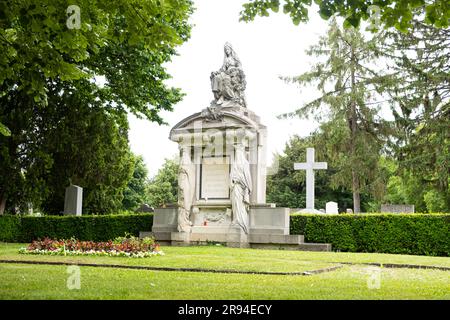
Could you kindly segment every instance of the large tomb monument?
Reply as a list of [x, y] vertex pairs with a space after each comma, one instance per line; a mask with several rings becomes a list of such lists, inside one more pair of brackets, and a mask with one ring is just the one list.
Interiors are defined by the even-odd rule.
[[[208, 107], [182, 120], [171, 129], [169, 138], [179, 146], [180, 158], [178, 203], [155, 209], [152, 233], [160, 243], [175, 245], [204, 244], [215, 242], [237, 247], [268, 247], [319, 250], [330, 250], [330, 244], [305, 244], [302, 235], [289, 235], [290, 210], [266, 203], [266, 152], [267, 130], [255, 113], [248, 108], [245, 97], [246, 80], [245, 75], [238, 57], [230, 44], [226, 43], [224, 47], [224, 58], [222, 66], [210, 75], [212, 93], [214, 98]], [[148, 232], [141, 232], [141, 236], [146, 236]]]

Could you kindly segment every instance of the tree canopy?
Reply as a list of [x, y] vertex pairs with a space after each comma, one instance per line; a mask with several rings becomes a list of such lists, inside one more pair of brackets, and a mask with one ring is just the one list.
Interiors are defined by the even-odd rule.
[[[358, 27], [361, 21], [371, 20], [372, 23], [384, 25], [386, 27], [394, 27], [401, 31], [405, 31], [412, 27], [412, 23], [413, 18], [421, 19], [421, 21], [438, 28], [445, 28], [449, 26], [450, 14], [450, 3], [446, 0], [340, 0], [336, 1], [328, 0], [313, 0], [320, 7], [318, 13], [322, 18], [327, 20], [333, 16], [338, 16], [344, 18], [344, 25]], [[270, 12], [278, 12], [282, 6], [283, 13], [288, 14], [292, 20], [294, 24], [298, 25], [299, 23], [308, 21], [312, 4], [312, 0], [285, 0], [283, 6], [280, 0], [253, 0], [243, 5], [243, 9], [241, 13], [241, 20], [246, 21], [250, 21], [254, 20], [256, 16], [269, 16]]]
[[[164, 82], [170, 77], [163, 66], [176, 53], [175, 48], [187, 40], [190, 34], [188, 19], [193, 10], [191, 0], [167, 0], [163, 1], [121, 0], [110, 2], [81, 0], [71, 6], [64, 0], [14, 1], [8, 0], [0, 2], [0, 121], [0, 167], [2, 171], [0, 178], [0, 213], [7, 207], [14, 209], [26, 201], [40, 203], [52, 213], [58, 213], [64, 190], [63, 186], [71, 181], [86, 188], [85, 203], [87, 212], [106, 212], [121, 207], [124, 188], [131, 178], [133, 168], [128, 143], [127, 112], [161, 124], [165, 121], [158, 115], [161, 110], [171, 111], [173, 105], [182, 99], [183, 94], [176, 88], [168, 87]], [[95, 193], [89, 191], [95, 185]]]

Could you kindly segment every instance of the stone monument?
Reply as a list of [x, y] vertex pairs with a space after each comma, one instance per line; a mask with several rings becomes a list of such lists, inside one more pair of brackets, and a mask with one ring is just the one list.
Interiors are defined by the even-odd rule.
[[[177, 203], [163, 208], [155, 208], [152, 234], [162, 244], [178, 245], [201, 244], [212, 242], [217, 242], [236, 247], [268, 247], [319, 250], [330, 250], [330, 244], [305, 244], [302, 235], [289, 235], [290, 210], [266, 203], [266, 150], [267, 130], [255, 113], [247, 108], [244, 92], [246, 86], [245, 77], [240, 60], [230, 44], [226, 43], [224, 47], [224, 59], [221, 68], [210, 75], [211, 87], [214, 98], [207, 108], [182, 120], [171, 129], [169, 138], [178, 144], [180, 153], [180, 167], [178, 175], [179, 190]], [[147, 236], [149, 232], [141, 232], [141, 237]]]
[[81, 216], [82, 214], [82, 193], [83, 189], [80, 187], [75, 185], [71, 185], [66, 188], [65, 192], [64, 215], [72, 215]]
[[381, 207], [381, 212], [384, 213], [413, 213], [415, 212], [415, 208], [414, 205], [410, 205], [406, 204], [405, 205], [401, 204], [382, 204]]

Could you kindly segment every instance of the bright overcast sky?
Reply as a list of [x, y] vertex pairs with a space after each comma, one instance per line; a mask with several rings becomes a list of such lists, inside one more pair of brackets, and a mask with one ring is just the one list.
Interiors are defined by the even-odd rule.
[[168, 139], [170, 128], [184, 118], [207, 107], [213, 98], [210, 85], [210, 73], [219, 69], [223, 61], [223, 46], [226, 41], [230, 42], [241, 61], [247, 82], [246, 95], [248, 107], [261, 117], [262, 123], [268, 127], [268, 160], [270, 164], [274, 152], [281, 153], [290, 137], [296, 134], [306, 136], [318, 125], [311, 120], [290, 119], [286, 120], [279, 120], [275, 117], [281, 113], [292, 111], [314, 97], [314, 90], [310, 88], [302, 89], [294, 85], [284, 83], [278, 76], [298, 75], [308, 70], [312, 59], [305, 54], [305, 50], [311, 45], [316, 43], [319, 36], [324, 34], [327, 28], [327, 22], [321, 19], [314, 9], [310, 11], [310, 22], [296, 27], [287, 15], [281, 13], [258, 19], [249, 23], [239, 22], [239, 14], [245, 1], [237, 0], [194, 0], [196, 9], [191, 18], [192, 30], [190, 39], [177, 49], [179, 56], [175, 56], [171, 63], [167, 65], [168, 71], [173, 77], [167, 84], [181, 88], [186, 95], [182, 101], [174, 106], [174, 112], [162, 112], [163, 117], [170, 126], [161, 126], [146, 120], [140, 120], [130, 115], [130, 131], [129, 135], [132, 152], [143, 156], [149, 170], [150, 177], [154, 175], [163, 163], [165, 158], [170, 158], [178, 153], [177, 144]]

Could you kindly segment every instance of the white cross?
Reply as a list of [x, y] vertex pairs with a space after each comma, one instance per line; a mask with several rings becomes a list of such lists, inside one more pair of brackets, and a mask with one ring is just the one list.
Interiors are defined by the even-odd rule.
[[327, 162], [314, 162], [315, 152], [314, 148], [307, 148], [307, 156], [306, 163], [294, 163], [294, 170], [306, 170], [306, 209], [310, 210], [314, 210], [314, 170], [323, 169], [327, 169]]

